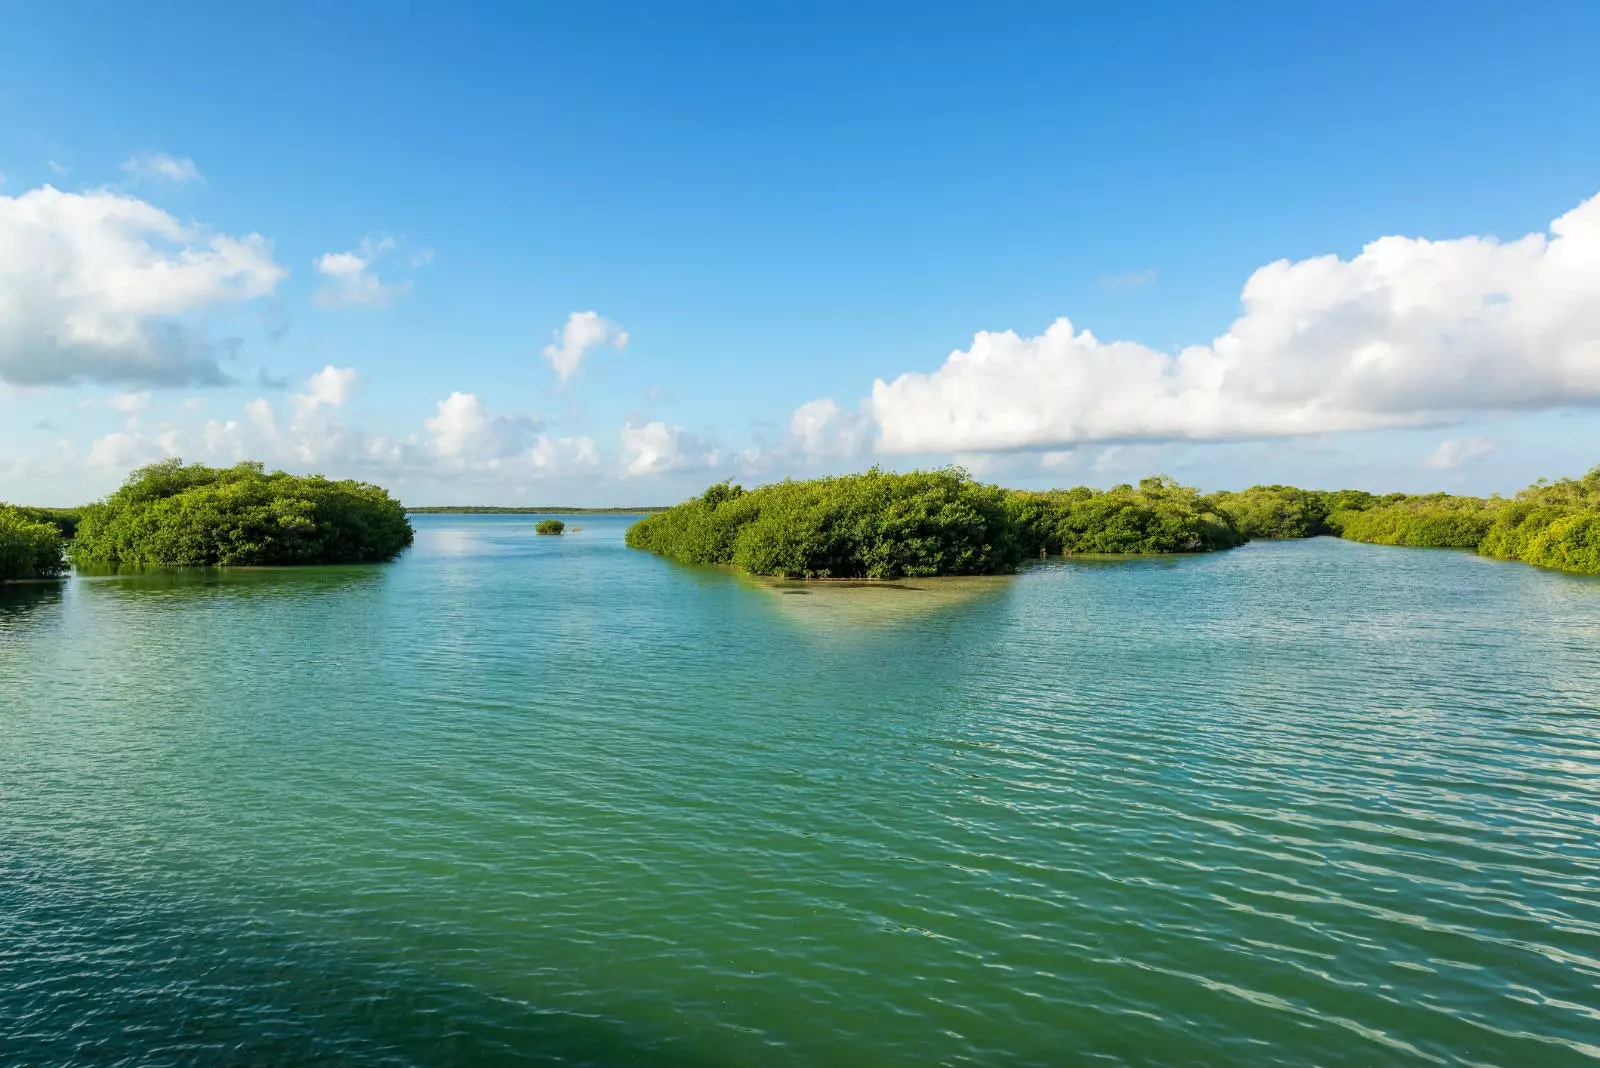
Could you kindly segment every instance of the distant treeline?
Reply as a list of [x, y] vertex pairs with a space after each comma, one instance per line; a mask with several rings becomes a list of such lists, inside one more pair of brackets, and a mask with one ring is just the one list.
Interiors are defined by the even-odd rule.
[[617, 507], [605, 508], [549, 507], [444, 506], [406, 507], [406, 513], [412, 514], [564, 515], [611, 514], [648, 514], [666, 511], [666, 506]]
[[1511, 499], [1305, 490], [1284, 486], [1257, 486], [1244, 491], [1204, 494], [1160, 476], [1102, 491], [1086, 487], [1038, 492], [1006, 489], [978, 482], [959, 468], [896, 475], [875, 468], [863, 474], [776, 483], [750, 491], [726, 482], [629, 528], [627, 543], [687, 563], [733, 565], [754, 574], [804, 578], [879, 578], [1006, 573], [1033, 556], [1086, 553], [1142, 554], [1215, 551], [1254, 539], [1338, 536], [1377, 544], [1475, 549], [1485, 555], [1587, 574], [1600, 574], [1600, 467], [1580, 479], [1538, 483]]

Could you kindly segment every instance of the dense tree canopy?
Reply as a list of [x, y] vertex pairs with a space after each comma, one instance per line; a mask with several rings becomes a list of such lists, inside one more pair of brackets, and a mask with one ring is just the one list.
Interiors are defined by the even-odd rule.
[[390, 559], [412, 543], [413, 533], [402, 506], [377, 485], [265, 471], [259, 463], [242, 463], [229, 468], [213, 468], [174, 459], [136, 470], [112, 496], [83, 510], [70, 553], [75, 563], [159, 565], [267, 565], [363, 562]]
[[558, 519], [545, 519], [535, 524], [535, 533], [541, 535], [562, 535], [565, 530], [565, 523]]
[[64, 539], [60, 530], [53, 524], [37, 520], [32, 514], [35, 510], [0, 505], [0, 583], [12, 580], [55, 577], [65, 570]]
[[875, 468], [865, 474], [779, 483], [748, 491], [726, 482], [629, 528], [628, 543], [687, 563], [735, 565], [751, 573], [792, 577], [891, 577], [999, 573], [1013, 570], [1026, 558], [1064, 553], [1170, 553], [1216, 551], [1256, 538], [1303, 538], [1327, 534], [1383, 545], [1474, 549], [1485, 555], [1600, 575], [1600, 467], [1581, 479], [1537, 484], [1511, 500], [1432, 494], [1378, 496], [1357, 490], [1313, 491], [1275, 484], [1204, 495], [1162, 476], [1101, 490], [1084, 487], [1039, 492], [1007, 490], [979, 483], [959, 469], [893, 474]]
[[1181, 486], [1172, 479], [1158, 476], [1141, 480], [1137, 487], [1125, 484], [1104, 491], [1083, 487], [1042, 492], [1011, 491], [1005, 496], [1016, 536], [1025, 555], [1093, 553], [1133, 554], [1211, 551], [1236, 546], [1244, 540], [1228, 519], [1195, 490]]
[[960, 469], [894, 474], [875, 468], [863, 474], [804, 481], [784, 481], [749, 491], [724, 482], [668, 511], [645, 518], [628, 530], [628, 543], [686, 563], [731, 564], [753, 574], [811, 578], [883, 578], [1004, 573], [1016, 569], [1024, 558], [1045, 553], [1074, 552], [1138, 553], [1200, 551], [1236, 545], [1241, 540], [1224, 518], [1203, 507], [1199, 494], [1166, 479], [1146, 479], [1138, 486], [1029, 493], [982, 484]]
[[1600, 467], [1596, 467], [1581, 479], [1566, 479], [1551, 483], [1537, 483], [1497, 509], [1493, 523], [1478, 548], [1483, 555], [1587, 574], [1600, 574]]
[[1477, 548], [1492, 525], [1501, 502], [1497, 500], [1434, 494], [1378, 504], [1363, 510], [1340, 510], [1330, 514], [1326, 522], [1333, 531], [1350, 540], [1387, 545], [1434, 548]]
[[63, 508], [35, 507], [0, 503], [0, 509], [8, 508], [31, 521], [51, 524], [59, 531], [61, 536], [69, 541], [75, 536], [77, 524], [82, 514], [82, 508]]
[[627, 542], [686, 563], [733, 564], [752, 574], [813, 578], [931, 576], [999, 573], [1015, 569], [1021, 557], [1003, 490], [979, 483], [958, 469], [896, 474], [873, 469], [863, 474], [804, 481], [787, 480], [748, 492], [724, 482], [672, 509], [641, 520], [628, 531]]

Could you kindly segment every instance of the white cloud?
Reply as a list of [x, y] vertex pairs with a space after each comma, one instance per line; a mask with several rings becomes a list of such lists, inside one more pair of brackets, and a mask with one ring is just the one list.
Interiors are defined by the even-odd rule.
[[478, 395], [456, 391], [437, 404], [437, 414], [424, 422], [429, 434], [427, 454], [447, 469], [500, 473], [529, 477], [593, 467], [599, 460], [594, 441], [587, 437], [552, 438], [540, 432], [544, 423], [537, 416], [522, 414], [491, 415]]
[[152, 396], [149, 391], [142, 391], [118, 394], [106, 399], [107, 406], [116, 411], [130, 415], [136, 414], [149, 406]]
[[424, 422], [431, 434], [434, 450], [442, 457], [453, 459], [475, 458], [493, 460], [512, 455], [528, 446], [542, 425], [537, 418], [525, 416], [490, 416], [480, 398], [474, 394], [457, 391], [438, 403], [436, 416]]
[[790, 435], [803, 452], [812, 457], [853, 457], [861, 452], [870, 438], [871, 420], [863, 413], [847, 411], [830, 398], [821, 398], [807, 402], [795, 410], [790, 419]]
[[122, 163], [122, 170], [136, 180], [158, 180], [181, 183], [204, 180], [193, 160], [186, 158], [176, 158], [167, 153], [144, 151]]
[[1349, 262], [1334, 256], [1271, 264], [1254, 272], [1243, 290], [1244, 311], [1224, 336], [1172, 355], [1129, 341], [1103, 341], [1061, 319], [1032, 339], [1011, 332], [978, 334], [969, 349], [952, 353], [940, 370], [875, 382], [870, 403], [884, 451], [900, 453], [1048, 448], [1084, 442], [1220, 440], [1446, 423], [1469, 413], [1600, 402], [1600, 199], [1595, 197], [1554, 221], [1550, 230], [1507, 243], [1477, 236], [1439, 242], [1390, 236], [1375, 241]]
[[550, 362], [561, 381], [565, 382], [579, 367], [590, 350], [603, 345], [610, 345], [619, 353], [625, 350], [630, 336], [617, 324], [603, 318], [593, 311], [571, 312], [564, 327], [554, 333], [557, 342], [545, 347], [541, 352]]
[[392, 238], [371, 239], [364, 239], [358, 249], [344, 252], [322, 254], [315, 262], [315, 269], [325, 279], [314, 295], [314, 302], [321, 307], [331, 309], [354, 306], [383, 307], [396, 297], [410, 291], [410, 282], [384, 283], [372, 270], [374, 262], [398, 246]]
[[163, 454], [160, 448], [141, 434], [134, 432], [113, 432], [93, 442], [88, 455], [88, 462], [91, 466], [113, 469], [131, 469], [160, 458]]
[[251, 424], [255, 426], [271, 438], [275, 438], [278, 432], [275, 412], [271, 404], [264, 398], [258, 397], [246, 403], [245, 408], [246, 414]]
[[1454, 469], [1482, 458], [1494, 450], [1497, 444], [1491, 439], [1479, 436], [1444, 440], [1424, 462], [1426, 467], [1438, 469]]
[[688, 466], [691, 460], [689, 452], [691, 447], [682, 428], [656, 420], [636, 426], [630, 422], [619, 431], [622, 468], [626, 475], [635, 476], [658, 474]]
[[310, 377], [305, 384], [305, 392], [291, 397], [291, 401], [299, 412], [308, 413], [322, 407], [337, 408], [342, 406], [348, 398], [359, 378], [358, 374], [353, 367], [337, 368], [330, 364]]
[[1076, 467], [1079, 459], [1077, 451], [1073, 449], [1049, 451], [1040, 454], [1039, 463], [1042, 468], [1053, 471], [1067, 470]]
[[225, 382], [215, 347], [206, 343], [189, 320], [197, 313], [269, 295], [287, 272], [273, 261], [270, 243], [255, 233], [239, 239], [184, 224], [143, 200], [106, 191], [63, 193], [47, 185], [14, 197], [0, 196], [0, 378], [19, 384], [61, 384], [83, 379], [156, 385]]

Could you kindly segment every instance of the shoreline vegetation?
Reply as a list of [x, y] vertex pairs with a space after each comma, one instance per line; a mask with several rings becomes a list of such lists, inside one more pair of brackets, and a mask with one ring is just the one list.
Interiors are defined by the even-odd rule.
[[401, 505], [382, 488], [369, 483], [266, 471], [261, 463], [244, 462], [225, 469], [185, 463], [175, 458], [134, 470], [119, 489], [103, 500], [74, 511], [72, 532], [58, 527], [58, 551], [75, 566], [263, 566], [373, 562], [389, 560], [413, 542], [413, 531]]
[[1253, 540], [1331, 536], [1380, 545], [1458, 549], [1578, 574], [1600, 575], [1600, 466], [1578, 479], [1541, 480], [1511, 498], [1305, 490], [1276, 484], [1206, 494], [1160, 475], [1106, 489], [1011, 490], [980, 482], [958, 467], [898, 474], [874, 468], [859, 474], [772, 483], [749, 491], [726, 480], [673, 507], [616, 508], [447, 506], [406, 509], [378, 485], [266, 471], [259, 462], [214, 469], [173, 459], [138, 469], [108, 499], [80, 508], [40, 508], [0, 503], [0, 583], [61, 577], [70, 566], [261, 566], [385, 561], [399, 554], [414, 540], [407, 514], [644, 515], [626, 531], [626, 544], [684, 563], [729, 566], [752, 575], [772, 578], [869, 580], [1011, 574], [1032, 558], [1060, 555], [1157, 555], [1219, 551]]
[[1009, 490], [979, 482], [959, 467], [897, 474], [874, 468], [862, 474], [775, 483], [749, 490], [725, 481], [668, 510], [648, 516], [628, 528], [626, 544], [687, 564], [730, 566], [752, 575], [797, 579], [884, 579], [1012, 573], [1027, 559], [1053, 555], [1197, 553], [1231, 548], [1250, 540], [1332, 536], [1381, 545], [1469, 549], [1482, 555], [1580, 574], [1600, 575], [1600, 466], [1579, 479], [1542, 480], [1511, 498], [1392, 494], [1380, 496], [1356, 490], [1314, 491], [1273, 484], [1206, 494], [1160, 475], [1103, 490], [1086, 487], [1044, 491]]
[[485, 514], [491, 515], [640, 515], [660, 513], [668, 510], [668, 506], [616, 507], [594, 508], [570, 507], [543, 507], [453, 506], [428, 506], [424, 507], [406, 507], [407, 514], [431, 515]]
[[0, 586], [9, 582], [56, 578], [67, 570], [64, 548], [67, 538], [63, 528], [76, 529], [75, 516], [58, 523], [47, 514], [59, 510], [19, 507], [0, 504]]

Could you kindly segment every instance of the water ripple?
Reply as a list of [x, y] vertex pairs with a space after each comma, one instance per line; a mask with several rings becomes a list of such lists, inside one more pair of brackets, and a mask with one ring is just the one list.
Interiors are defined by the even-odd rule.
[[597, 518], [562, 539], [536, 538], [521, 517], [425, 517], [415, 550], [391, 567], [96, 577], [0, 595], [0, 1059], [4, 1064], [766, 1064], [1581, 1065], [1600, 1055], [1600, 584], [1447, 552], [1392, 550], [1321, 539], [1175, 561], [1046, 562], [1013, 580], [937, 588], [792, 590], [674, 566], [621, 547], [622, 520]]

